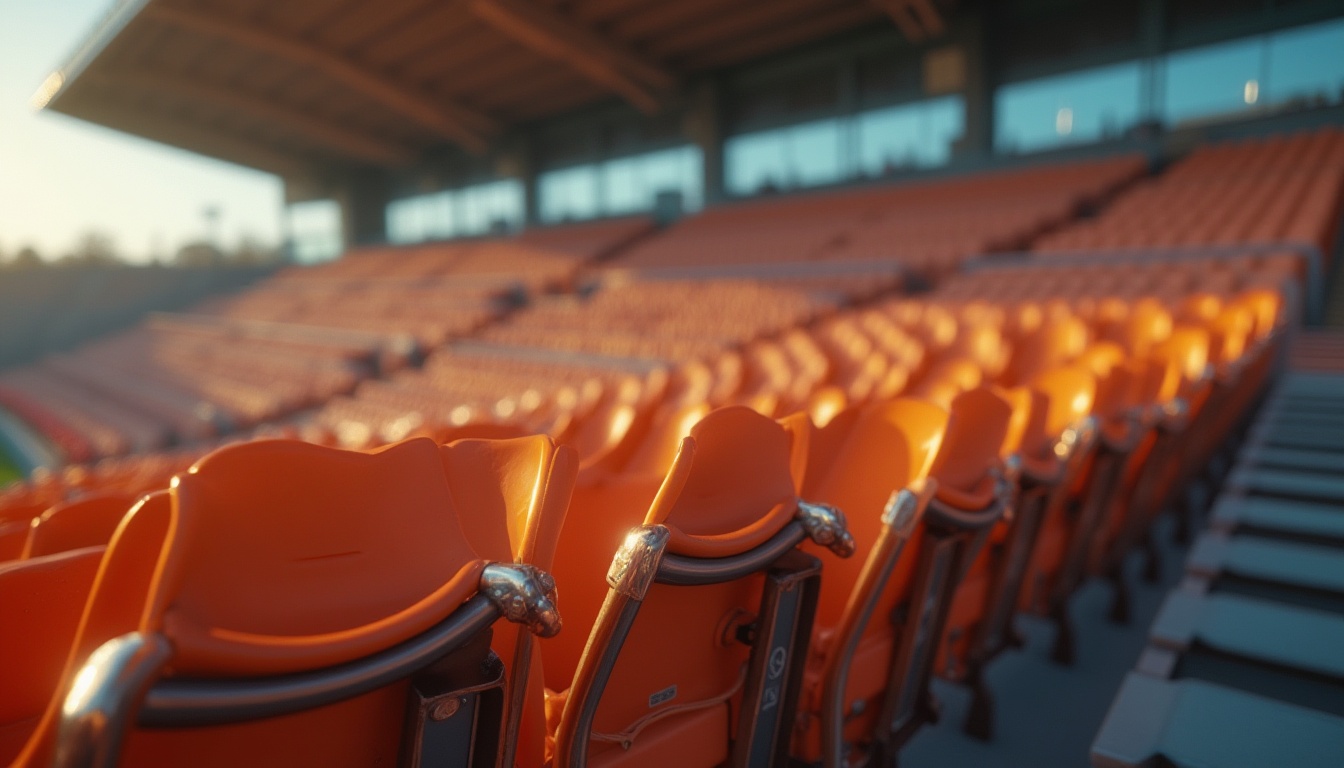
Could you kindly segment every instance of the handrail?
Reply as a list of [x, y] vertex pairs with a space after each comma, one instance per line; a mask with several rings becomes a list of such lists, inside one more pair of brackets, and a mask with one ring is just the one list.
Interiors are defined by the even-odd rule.
[[378, 688], [408, 676], [430, 664], [494, 622], [501, 615], [498, 607], [485, 596], [478, 594], [447, 618], [422, 633], [387, 650], [349, 663], [304, 673], [252, 679], [164, 679], [148, 690], [137, 722], [144, 727], [181, 727], [218, 725], [285, 715], [337, 702]]

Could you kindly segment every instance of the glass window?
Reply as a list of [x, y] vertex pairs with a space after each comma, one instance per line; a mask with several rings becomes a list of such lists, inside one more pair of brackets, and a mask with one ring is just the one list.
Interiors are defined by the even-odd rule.
[[857, 175], [880, 175], [898, 167], [928, 167], [947, 163], [954, 143], [964, 132], [965, 110], [962, 96], [948, 96], [912, 104], [871, 110], [850, 118], [821, 120], [794, 126], [740, 135], [729, 139], [725, 146], [725, 183], [730, 194], [751, 195], [769, 188], [781, 189], [812, 186], [836, 182]]
[[843, 160], [845, 122], [838, 119], [827, 119], [789, 127], [745, 134], [729, 139], [725, 146], [726, 186], [730, 192], [740, 195], [754, 194], [768, 187], [779, 189], [811, 186], [838, 181], [847, 175], [846, 164]]
[[594, 164], [543, 173], [538, 180], [538, 190], [540, 197], [540, 216], [543, 221], [548, 222], [591, 218], [597, 216], [601, 208], [598, 171]]
[[1267, 69], [1260, 87], [1262, 98], [1276, 104], [1298, 99], [1322, 99], [1329, 103], [1336, 103], [1344, 99], [1344, 18], [1324, 23], [1277, 33], [1270, 37]]
[[386, 214], [388, 240], [393, 243], [406, 244], [489, 232], [497, 222], [512, 228], [520, 227], [523, 216], [521, 183], [516, 180], [507, 179], [473, 186], [454, 191], [447, 191], [401, 199], [389, 204]]
[[401, 244], [419, 242], [427, 239], [421, 213], [422, 209], [419, 198], [409, 198], [395, 201], [388, 205], [386, 213], [386, 224], [389, 242]]
[[963, 134], [965, 117], [964, 102], [960, 96], [949, 96], [924, 102], [868, 111], [857, 116], [854, 121], [858, 172], [870, 176], [879, 176], [899, 168], [936, 166], [949, 162], [953, 143]]
[[731, 194], [748, 195], [763, 191], [768, 188], [781, 189], [788, 187], [788, 144], [784, 129], [752, 133], [730, 138], [725, 145], [725, 185]]
[[551, 222], [591, 218], [601, 215], [619, 215], [652, 209], [658, 193], [671, 191], [681, 193], [684, 210], [694, 210], [700, 208], [703, 172], [701, 150], [693, 145], [640, 154], [546, 173], [539, 178], [540, 210], [542, 221]]
[[656, 196], [662, 192], [677, 192], [681, 194], [684, 210], [695, 210], [700, 207], [703, 172], [701, 150], [697, 147], [690, 146], [657, 151], [608, 161], [600, 165], [602, 189], [603, 214], [616, 215], [652, 209]]
[[332, 259], [340, 255], [343, 247], [342, 221], [340, 207], [335, 201], [325, 200], [292, 204], [288, 208], [288, 227], [295, 259], [303, 264]]
[[444, 239], [453, 236], [455, 232], [454, 210], [455, 208], [453, 194], [449, 192], [442, 192], [425, 196], [421, 203], [421, 216], [424, 228], [425, 239]]
[[1256, 37], [1171, 54], [1166, 58], [1164, 85], [1165, 92], [1163, 116], [1169, 125], [1200, 118], [1237, 112], [1259, 102], [1265, 39]]
[[524, 217], [522, 183], [515, 179], [504, 179], [464, 188], [455, 193], [454, 206], [458, 215], [456, 220], [457, 234], [473, 235], [491, 232], [498, 225], [510, 230], [521, 227]]
[[1030, 152], [1067, 144], [1092, 142], [1120, 136], [1140, 120], [1143, 67], [1138, 61], [1091, 69], [1004, 86], [995, 93], [994, 142], [997, 152]]
[[787, 129], [788, 157], [791, 172], [790, 181], [797, 186], [811, 186], [839, 181], [846, 175], [842, 154], [844, 144], [841, 120], [832, 119], [803, 124]]

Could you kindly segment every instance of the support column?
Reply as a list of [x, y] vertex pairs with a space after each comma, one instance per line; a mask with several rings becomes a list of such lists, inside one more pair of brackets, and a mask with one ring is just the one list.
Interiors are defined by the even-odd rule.
[[1165, 0], [1144, 0], [1141, 5], [1140, 42], [1143, 59], [1143, 80], [1141, 96], [1142, 102], [1142, 121], [1160, 121], [1165, 100], [1165, 76], [1159, 60], [1165, 49], [1166, 5]]
[[494, 175], [498, 178], [512, 178], [518, 180], [522, 188], [522, 228], [530, 228], [541, 224], [540, 205], [537, 183], [539, 162], [536, 135], [529, 131], [520, 131], [509, 136], [501, 143], [494, 159], [493, 168]]
[[722, 103], [722, 87], [716, 80], [704, 80], [692, 90], [684, 120], [684, 134], [702, 150], [702, 198], [705, 205], [717, 203], [726, 197], [723, 148], [726, 135]]
[[361, 170], [350, 173], [337, 198], [341, 211], [343, 244], [345, 248], [361, 245], [385, 243], [387, 239], [386, 224], [386, 209], [390, 200], [388, 179], [381, 170]]
[[956, 147], [956, 155], [989, 157], [994, 151], [994, 97], [995, 87], [992, 51], [990, 32], [991, 24], [985, 12], [965, 18], [959, 41], [965, 56], [965, 86], [963, 92], [965, 103], [965, 130], [962, 140]]
[[541, 225], [539, 185], [538, 176], [534, 159], [530, 151], [518, 177], [522, 185], [523, 191], [524, 219], [524, 228], [529, 228]]

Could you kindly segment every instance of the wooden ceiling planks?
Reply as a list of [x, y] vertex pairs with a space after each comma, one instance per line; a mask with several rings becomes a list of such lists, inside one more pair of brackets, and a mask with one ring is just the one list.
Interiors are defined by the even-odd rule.
[[874, 9], [862, 6], [856, 6], [846, 10], [823, 13], [789, 22], [771, 29], [758, 32], [734, 46], [720, 46], [686, 54], [680, 63], [688, 71], [697, 72], [710, 70], [745, 61], [871, 23], [883, 21], [882, 14]]
[[646, 12], [651, 9], [666, 5], [675, 5], [679, 3], [665, 3], [658, 0], [585, 0], [568, 5], [567, 11], [577, 19], [593, 28], [603, 30], [610, 24], [620, 19]]
[[724, 11], [723, 0], [681, 0], [677, 2], [657, 4], [613, 22], [608, 29], [610, 34], [633, 45], [643, 47], [646, 43], [715, 18]]
[[500, 113], [517, 122], [526, 122], [565, 112], [606, 99], [611, 98], [610, 92], [585, 82], [581, 82], [572, 89], [543, 89], [537, 86], [529, 98], [512, 102], [511, 106], [498, 108]]
[[508, 55], [500, 55], [487, 65], [483, 62], [444, 71], [436, 81], [429, 86], [432, 90], [474, 101], [489, 93], [508, 86], [510, 82], [528, 80], [546, 74], [554, 73], [571, 82], [575, 77], [571, 73], [555, 72], [558, 68], [546, 60], [530, 52], [517, 52], [508, 41], [499, 40], [499, 51], [508, 51]]
[[771, 29], [805, 16], [812, 16], [835, 12], [837, 4], [831, 0], [774, 0], [774, 2], [745, 5], [731, 12], [718, 14], [687, 29], [651, 40], [648, 47], [656, 55], [667, 60], [683, 59], [688, 53], [711, 48], [731, 48], [746, 42], [761, 31]]
[[349, 8], [359, 8], [368, 4], [359, 0], [284, 0], [266, 4], [253, 14], [248, 20], [275, 31], [307, 40], [311, 40], [311, 32], [326, 20], [348, 12]]
[[406, 59], [395, 71], [398, 77], [403, 77], [429, 88], [458, 71], [474, 71], [482, 68], [491, 69], [499, 65], [507, 57], [516, 57], [536, 63], [539, 59], [530, 51], [522, 50], [492, 29], [473, 18], [467, 17], [452, 38], [428, 47], [412, 58]]
[[470, 15], [460, 3], [441, 3], [429, 1], [422, 3], [421, 10], [406, 17], [404, 21], [391, 27], [379, 36], [368, 39], [351, 50], [352, 57], [364, 64], [384, 72], [393, 71], [407, 60], [437, 46], [445, 46], [459, 36], [463, 28], [472, 20]]
[[352, 51], [404, 25], [414, 16], [424, 10], [424, 0], [381, 0], [377, 3], [368, 3], [361, 0], [352, 0], [357, 6], [344, 13], [332, 14], [310, 33], [311, 39], [316, 43], [335, 50]]
[[516, 104], [527, 100], [539, 92], [562, 90], [582, 90], [610, 97], [610, 92], [576, 76], [565, 68], [552, 65], [533, 70], [529, 77], [517, 78], [500, 81], [496, 86], [475, 91], [474, 96], [488, 109], [492, 111], [503, 108], [510, 108]]
[[[201, 81], [200, 95], [166, 87], [156, 102], [115, 88], [110, 91], [137, 104], [158, 104], [147, 117], [163, 114], [185, 136], [208, 132], [210, 120], [227, 126], [227, 146], [253, 131], [264, 148], [306, 144], [325, 147], [317, 157], [376, 162], [416, 154], [446, 140], [480, 149], [508, 124], [540, 119], [623, 94], [647, 110], [656, 110], [668, 93], [648, 82], [636, 82], [621, 55], [649, 63], [664, 85], [678, 83], [687, 75], [732, 65], [885, 18], [873, 0], [370, 0], [155, 0], [104, 48], [93, 69], [150, 68]], [[532, 31], [484, 20], [473, 5], [488, 1], [524, 16]], [[226, 108], [248, 104], [247, 99], [267, 101], [251, 110]], [[278, 119], [295, 112], [312, 121]], [[73, 90], [81, 100], [88, 88]], [[623, 76], [642, 92], [621, 83]]]

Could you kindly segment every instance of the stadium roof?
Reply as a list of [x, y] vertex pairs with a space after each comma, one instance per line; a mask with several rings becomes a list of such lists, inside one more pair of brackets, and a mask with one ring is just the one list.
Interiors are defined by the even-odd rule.
[[200, 153], [292, 177], [332, 165], [386, 167], [409, 166], [428, 149], [450, 143], [475, 154], [484, 151], [510, 127], [617, 96], [649, 114], [675, 102], [693, 77], [888, 18], [912, 41], [940, 35], [945, 23], [933, 0], [437, 0], [120, 0], [64, 67], [51, 75], [33, 99], [36, 105]]

